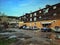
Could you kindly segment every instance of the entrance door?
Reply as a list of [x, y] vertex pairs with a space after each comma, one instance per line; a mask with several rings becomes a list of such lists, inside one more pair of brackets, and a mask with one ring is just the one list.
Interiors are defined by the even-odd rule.
[[51, 24], [42, 24], [43, 27], [47, 27], [50, 28], [51, 26]]

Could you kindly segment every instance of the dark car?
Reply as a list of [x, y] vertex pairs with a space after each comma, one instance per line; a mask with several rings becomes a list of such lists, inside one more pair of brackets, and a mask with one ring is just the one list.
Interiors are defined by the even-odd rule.
[[50, 28], [44, 27], [40, 29], [42, 30], [40, 31], [45, 32], [51, 32], [53, 30]]

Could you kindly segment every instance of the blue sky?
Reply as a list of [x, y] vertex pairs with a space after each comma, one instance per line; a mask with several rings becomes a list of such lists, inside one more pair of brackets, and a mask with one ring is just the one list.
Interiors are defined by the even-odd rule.
[[46, 6], [44, 5], [50, 4], [51, 5], [55, 4], [60, 3], [60, 0], [0, 0], [0, 12], [4, 13], [3, 12], [7, 15], [10, 16], [20, 16], [26, 13], [30, 13], [32, 10], [32, 12], [38, 10], [40, 8], [44, 8]]

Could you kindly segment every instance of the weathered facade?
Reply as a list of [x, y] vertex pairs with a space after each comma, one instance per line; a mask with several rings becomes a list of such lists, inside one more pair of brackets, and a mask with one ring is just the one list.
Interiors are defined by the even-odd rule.
[[39, 28], [41, 28], [45, 26], [51, 27], [60, 26], [60, 3], [53, 5], [46, 5], [46, 7], [42, 9], [38, 10], [34, 12], [28, 13], [20, 17], [19, 19], [25, 23], [23, 24], [26, 24], [28, 26], [34, 26], [35, 25]]

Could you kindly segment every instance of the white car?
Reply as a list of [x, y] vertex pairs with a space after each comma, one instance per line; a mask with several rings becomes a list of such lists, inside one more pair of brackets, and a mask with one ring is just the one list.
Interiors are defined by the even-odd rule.
[[56, 29], [53, 31], [57, 32], [60, 32], [60, 28]]

